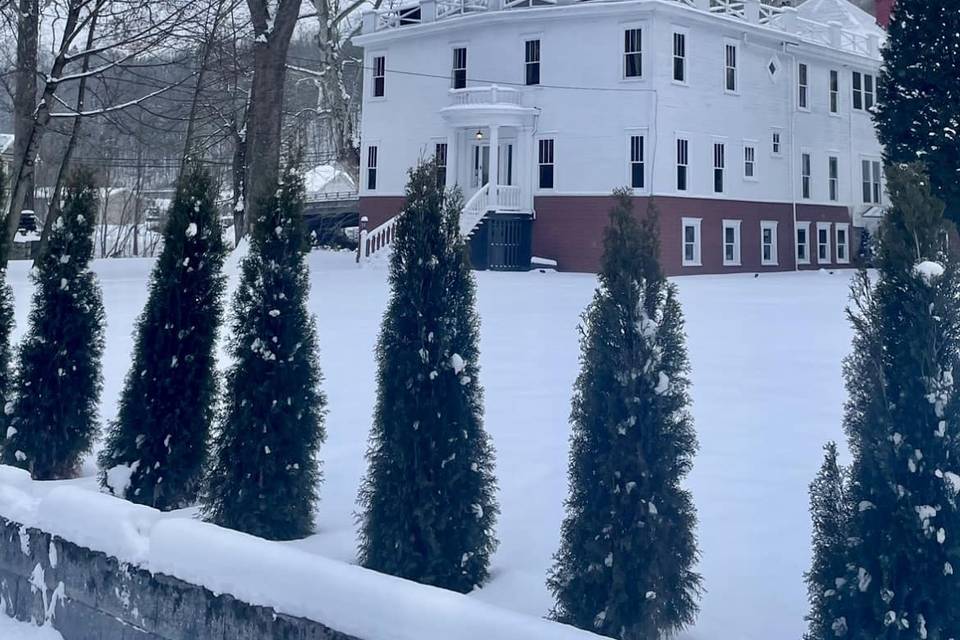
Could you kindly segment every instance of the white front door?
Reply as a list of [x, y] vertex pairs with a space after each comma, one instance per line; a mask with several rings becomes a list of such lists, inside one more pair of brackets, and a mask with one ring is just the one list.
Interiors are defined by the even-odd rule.
[[[489, 143], [476, 143], [471, 146], [471, 167], [470, 186], [475, 189], [489, 183], [490, 147]], [[513, 165], [514, 155], [513, 150], [514, 146], [512, 142], [499, 143], [498, 174], [498, 185], [513, 185]]]

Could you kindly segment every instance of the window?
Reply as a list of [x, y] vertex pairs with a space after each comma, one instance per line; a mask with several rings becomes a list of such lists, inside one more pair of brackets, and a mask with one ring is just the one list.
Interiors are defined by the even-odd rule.
[[796, 229], [796, 259], [798, 264], [810, 264], [809, 242], [810, 222], [798, 222]]
[[737, 67], [738, 48], [736, 44], [727, 43], [725, 46], [725, 77], [724, 81], [725, 91], [733, 93], [737, 91], [738, 80]]
[[835, 227], [836, 255], [836, 259], [838, 263], [846, 264], [850, 262], [849, 253], [849, 225], [845, 223], [841, 224], [837, 223]]
[[442, 190], [445, 189], [447, 180], [447, 152], [448, 148], [447, 143], [436, 143], [435, 148], [435, 161], [437, 168], [437, 187]]
[[817, 241], [818, 263], [823, 264], [827, 264], [831, 262], [830, 223], [817, 223]]
[[774, 266], [778, 264], [778, 250], [777, 233], [778, 223], [775, 221], [761, 221], [760, 225], [761, 231], [761, 264], [765, 266]]
[[688, 187], [688, 140], [684, 139], [677, 139], [677, 191], [686, 191]]
[[377, 185], [377, 174], [378, 152], [378, 146], [368, 146], [367, 167], [367, 186], [368, 190], [375, 190]]
[[714, 153], [714, 191], [717, 193], [723, 193], [724, 187], [725, 146], [723, 143], [716, 143], [713, 145]]
[[830, 201], [838, 201], [839, 181], [839, 170], [838, 157], [834, 156], [830, 156], [828, 160], [829, 190], [829, 197]]
[[829, 107], [830, 113], [835, 114], [839, 113], [839, 72], [835, 70], [830, 70], [829, 75]]
[[744, 179], [756, 179], [756, 174], [755, 167], [756, 149], [753, 144], [745, 144], [743, 149], [744, 153]]
[[554, 139], [540, 139], [538, 145], [538, 187], [541, 189], [554, 189], [554, 174], [555, 170], [554, 159]]
[[682, 218], [682, 225], [683, 231], [682, 266], [701, 266], [701, 242], [700, 237], [701, 219], [697, 218]]
[[811, 199], [811, 155], [808, 153], [801, 153], [801, 195], [803, 199]]
[[864, 159], [862, 162], [862, 196], [864, 204], [880, 204], [881, 198], [881, 192], [880, 161]]
[[630, 147], [629, 152], [630, 183], [632, 188], [637, 189], [643, 189], [645, 176], [644, 165], [644, 136], [640, 135], [630, 135], [629, 142]]
[[798, 68], [798, 107], [802, 110], [809, 110], [809, 72], [808, 65], [804, 63], [799, 63]]
[[677, 32], [673, 32], [673, 80], [679, 82], [686, 83], [686, 34]]
[[467, 49], [464, 47], [453, 48], [452, 79], [452, 88], [457, 89], [461, 89], [467, 87]]
[[853, 108], [856, 110], [869, 110], [873, 107], [875, 99], [875, 77], [872, 75], [854, 71], [852, 74], [852, 88]]
[[774, 156], [780, 156], [782, 153], [782, 132], [779, 130], [774, 130], [772, 133], [772, 147], [771, 151]]
[[377, 56], [373, 58], [373, 97], [385, 97], [385, 56]]
[[624, 77], [629, 78], [638, 78], [642, 77], [642, 30], [638, 28], [624, 30]]
[[535, 40], [529, 40], [525, 42], [525, 85], [540, 85], [540, 39]]
[[741, 263], [740, 238], [740, 226], [741, 222], [738, 220], [724, 220], [722, 228], [723, 230], [723, 265], [728, 266], [739, 266]]

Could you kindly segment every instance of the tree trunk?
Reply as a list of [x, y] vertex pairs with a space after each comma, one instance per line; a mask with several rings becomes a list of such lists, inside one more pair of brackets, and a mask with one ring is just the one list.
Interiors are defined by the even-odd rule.
[[[17, 64], [14, 103], [14, 132], [15, 138], [13, 150], [15, 159], [25, 157], [36, 107], [37, 85], [39, 16], [38, 0], [20, 0], [17, 39]], [[29, 187], [20, 194], [21, 199], [20, 208], [33, 209], [33, 182], [31, 179]]]

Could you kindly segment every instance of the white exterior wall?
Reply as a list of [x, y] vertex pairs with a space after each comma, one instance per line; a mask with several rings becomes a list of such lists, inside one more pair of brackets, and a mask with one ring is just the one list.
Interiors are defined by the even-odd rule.
[[[877, 73], [880, 58], [854, 54], [806, 42], [784, 32], [658, 0], [629, 0], [621, 2], [493, 11], [367, 34], [357, 40], [365, 49], [366, 72], [362, 122], [362, 196], [402, 196], [408, 169], [422, 156], [433, 155], [433, 144], [455, 134], [438, 112], [450, 104], [449, 90], [453, 47], [468, 47], [468, 88], [499, 83], [522, 91], [521, 105], [540, 109], [534, 137], [555, 138], [556, 186], [551, 195], [607, 195], [614, 188], [628, 183], [628, 134], [646, 134], [647, 191], [655, 194], [756, 201], [843, 205], [862, 210], [860, 159], [879, 159], [881, 152], [868, 113], [852, 109], [851, 71]], [[643, 27], [643, 79], [623, 79], [623, 30], [636, 26]], [[672, 34], [676, 27], [687, 31], [687, 83], [683, 86], [672, 81]], [[524, 87], [524, 40], [540, 38], [541, 46], [541, 86]], [[689, 139], [689, 187], [685, 193], [676, 192], [675, 141], [678, 134]], [[738, 43], [739, 91], [734, 95], [724, 91], [724, 43]], [[795, 58], [809, 65], [810, 110], [797, 109]], [[726, 143], [725, 193], [713, 192], [713, 141]], [[386, 56], [386, 97], [372, 98], [373, 57]], [[812, 199], [800, 198], [800, 153], [812, 155]], [[837, 155], [840, 167], [839, 202], [828, 201], [828, 155]], [[376, 191], [367, 190], [365, 167], [369, 145], [378, 146], [378, 182]], [[840, 71], [840, 114], [829, 114], [828, 69]], [[743, 178], [743, 141], [756, 142], [756, 180]], [[536, 158], [534, 146], [524, 168], [518, 167], [519, 181], [533, 182]], [[772, 129], [782, 130], [783, 153], [775, 158], [771, 152]], [[781, 69], [773, 80], [765, 67], [775, 57]], [[462, 183], [467, 176], [463, 154], [458, 175]], [[460, 131], [462, 142], [470, 142], [470, 131]]]

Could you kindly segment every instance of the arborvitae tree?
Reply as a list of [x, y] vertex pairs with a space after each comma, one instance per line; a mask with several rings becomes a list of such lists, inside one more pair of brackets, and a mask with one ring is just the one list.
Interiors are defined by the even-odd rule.
[[851, 541], [845, 587], [846, 604], [834, 619], [825, 621], [838, 637], [866, 640], [888, 639], [945, 640], [960, 637], [960, 407], [953, 377], [960, 369], [960, 278], [954, 261], [940, 251], [943, 205], [933, 197], [923, 172], [916, 166], [894, 167], [887, 176], [892, 206], [881, 225], [876, 284], [862, 271], [854, 283], [849, 314], [854, 330], [853, 350], [844, 367], [848, 395], [844, 424], [853, 458], [851, 469]]
[[69, 181], [61, 216], [54, 224], [47, 248], [31, 277], [35, 286], [28, 332], [18, 350], [18, 367], [14, 380], [15, 396], [6, 406], [9, 422], [3, 449], [2, 463], [27, 469], [35, 479], [49, 480], [72, 477], [77, 473], [84, 454], [89, 452], [97, 432], [99, 394], [102, 386], [101, 372], [104, 314], [99, 286], [90, 266], [93, 252], [92, 234], [96, 225], [97, 197], [92, 174], [78, 170]]
[[314, 318], [307, 311], [309, 283], [306, 255], [309, 250], [303, 218], [303, 181], [293, 166], [286, 168], [276, 193], [261, 208], [252, 230], [249, 255], [242, 261], [240, 283], [232, 304], [230, 355], [234, 361], [226, 376], [225, 413], [218, 433], [202, 498], [202, 512], [208, 521], [269, 539], [295, 539], [312, 533], [321, 474], [317, 452], [325, 438], [324, 419], [325, 396], [322, 392]]
[[836, 444], [830, 441], [824, 448], [825, 452], [824, 461], [818, 474], [810, 486], [810, 509], [813, 527], [813, 559], [811, 569], [805, 574], [811, 611], [807, 617], [809, 625], [805, 640], [829, 640], [836, 637], [833, 625], [844, 605], [842, 597], [845, 592], [842, 588], [846, 575], [848, 541], [851, 511], [847, 491], [847, 471], [839, 464]]
[[681, 487], [681, 481], [691, 468], [697, 444], [689, 406], [689, 373], [682, 314], [675, 287], [665, 280], [657, 262], [659, 242], [654, 211], [639, 224], [633, 214], [630, 190], [619, 190], [604, 238], [604, 254], [599, 287], [585, 314], [581, 340], [581, 371], [576, 383], [571, 418], [570, 487], [560, 549], [547, 584], [558, 600], [553, 615], [557, 620], [622, 640], [654, 640], [674, 633], [695, 621], [702, 578], [692, 570], [698, 556], [695, 532], [696, 514], [690, 493]]
[[925, 163], [933, 186], [933, 193], [946, 203], [948, 217], [955, 221], [960, 221], [960, 110], [960, 17], [956, 0], [897, 0], [883, 53], [884, 63], [878, 83], [875, 116], [879, 137], [884, 146], [888, 162], [911, 162], [919, 159]]
[[[6, 278], [6, 268], [0, 265], [0, 407], [5, 407], [12, 396], [11, 363], [11, 336], [14, 326], [13, 292]], [[4, 164], [0, 160], [0, 210], [3, 210], [5, 199], [6, 176], [4, 170]], [[0, 442], [2, 442], [7, 429], [7, 417], [5, 412], [0, 415]]]
[[133, 361], [120, 401], [119, 414], [111, 429], [99, 458], [101, 486], [126, 499], [164, 510], [179, 508], [195, 502], [215, 409], [216, 375], [214, 347], [221, 314], [221, 295], [225, 284], [220, 272], [225, 255], [210, 175], [198, 163], [189, 167], [180, 182], [165, 226], [163, 250], [152, 272], [148, 302], [137, 324]]
[[406, 192], [406, 205], [398, 220], [390, 266], [391, 295], [383, 321], [377, 350], [378, 366], [377, 400], [368, 453], [369, 468], [360, 490], [359, 503], [362, 508], [359, 557], [366, 568], [466, 593], [487, 579], [490, 556], [496, 546], [493, 528], [499, 510], [495, 498], [494, 453], [482, 425], [482, 391], [478, 378], [479, 323], [475, 303], [475, 284], [459, 229], [459, 214], [464, 201], [457, 190], [445, 195], [437, 186], [435, 164], [426, 162], [411, 170]]

